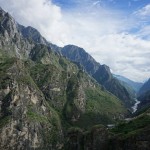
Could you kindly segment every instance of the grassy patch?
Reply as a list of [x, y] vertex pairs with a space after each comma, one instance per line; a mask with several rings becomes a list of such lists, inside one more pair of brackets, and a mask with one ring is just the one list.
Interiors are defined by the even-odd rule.
[[27, 114], [28, 118], [32, 121], [40, 122], [43, 123], [43, 122], [46, 123], [48, 122], [48, 119], [43, 115], [36, 113], [30, 105], [28, 108]]
[[87, 104], [86, 109], [87, 107], [87, 111], [91, 112], [95, 111], [94, 112], [102, 114], [107, 114], [109, 116], [118, 115], [120, 113], [124, 113], [125, 111], [125, 110], [120, 101], [115, 97], [114, 96], [100, 90], [96, 88], [94, 89], [95, 88], [91, 89], [93, 88], [87, 88], [85, 92], [86, 94]]

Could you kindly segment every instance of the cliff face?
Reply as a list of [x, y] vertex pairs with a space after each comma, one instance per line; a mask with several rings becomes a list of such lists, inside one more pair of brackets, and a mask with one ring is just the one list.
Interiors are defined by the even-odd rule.
[[1, 125], [0, 132], [0, 149], [9, 149], [11, 148], [16, 149], [30, 149], [54, 147], [59, 147], [62, 136], [62, 132], [61, 125], [59, 117], [55, 111], [50, 107], [48, 105], [43, 94], [35, 84], [30, 76], [26, 70], [23, 62], [16, 58], [12, 58], [8, 60], [4, 60], [1, 62], [0, 69], [2, 70], [0, 73], [2, 75], [0, 92], [1, 96], [1, 106], [0, 127]]
[[75, 125], [83, 128], [87, 128], [100, 123], [105, 124], [114, 122], [119, 118], [123, 118], [127, 111], [120, 101], [114, 96], [109, 93], [98, 84], [86, 73], [75, 64], [66, 59], [56, 52], [52, 50], [50, 46], [30, 40], [24, 37], [18, 28], [18, 24], [14, 20], [9, 14], [0, 9], [0, 149], [62, 149], [64, 146], [64, 138], [67, 128]]
[[1, 50], [0, 53], [1, 57], [3, 55], [9, 57], [7, 56], [14, 57], [23, 58], [27, 58], [30, 50], [33, 46], [33, 44], [28, 41], [22, 37], [22, 36], [17, 27], [17, 23], [15, 21], [9, 14], [5, 12], [1, 9], [0, 10], [0, 46]]

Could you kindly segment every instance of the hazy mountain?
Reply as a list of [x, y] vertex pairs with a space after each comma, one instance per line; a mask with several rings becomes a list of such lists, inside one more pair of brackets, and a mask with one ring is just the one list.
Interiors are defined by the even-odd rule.
[[125, 77], [118, 75], [114, 75], [113, 73], [113, 76], [117, 78], [117, 79], [126, 83], [131, 87], [133, 88], [136, 93], [138, 92], [141, 87], [142, 87], [143, 83], [133, 81]]
[[150, 108], [150, 90], [146, 92], [138, 97], [138, 100], [142, 102], [140, 103], [138, 108], [140, 112], [141, 111], [142, 111], [148, 108]]
[[149, 81], [148, 79], [140, 89], [138, 93], [138, 100], [142, 102], [138, 105], [138, 112], [142, 112], [148, 109], [149, 107], [150, 109], [150, 78]]
[[145, 93], [150, 90], [150, 79], [147, 81], [146, 81], [140, 89], [138, 93], [139, 96]]

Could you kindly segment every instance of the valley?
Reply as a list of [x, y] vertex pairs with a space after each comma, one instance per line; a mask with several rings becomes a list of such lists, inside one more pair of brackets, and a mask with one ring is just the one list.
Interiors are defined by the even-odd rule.
[[[113, 75], [108, 65], [102, 65], [98, 62], [82, 48], [74, 45], [69, 45], [60, 47], [46, 40], [40, 33], [40, 32], [32, 27], [25, 27], [17, 23], [11, 15], [0, 8], [0, 150], [18, 149], [29, 150], [116, 150], [148, 150], [150, 146], [150, 88], [150, 80], [143, 84], [127, 80]], [[115, 126], [109, 129], [106, 126], [113, 123]], [[125, 118], [133, 117], [130, 121], [126, 121]], [[134, 97], [137, 93], [137, 98]]]

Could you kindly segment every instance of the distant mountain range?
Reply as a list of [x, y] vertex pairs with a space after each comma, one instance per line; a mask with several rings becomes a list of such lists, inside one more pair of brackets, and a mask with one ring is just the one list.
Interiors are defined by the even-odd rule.
[[138, 82], [133, 81], [123, 76], [113, 74], [113, 76], [119, 80], [119, 81], [123, 81], [123, 82], [128, 84], [128, 86], [130, 86], [137, 94], [140, 88], [141, 88], [144, 83]]

